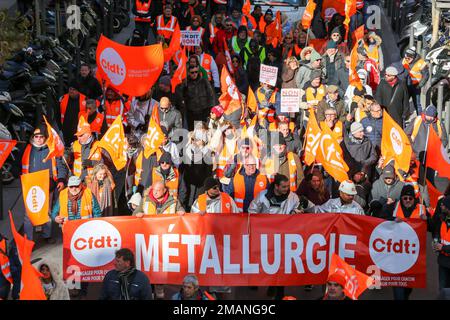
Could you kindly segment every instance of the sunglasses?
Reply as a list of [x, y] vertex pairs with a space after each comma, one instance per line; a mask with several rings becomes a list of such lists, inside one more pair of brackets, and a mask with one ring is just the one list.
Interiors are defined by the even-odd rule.
[[79, 186], [70, 186], [67, 188], [71, 189], [75, 189], [81, 187]]
[[218, 190], [219, 188], [219, 186], [215, 186], [209, 189]]
[[34, 138], [46, 138], [42, 135], [34, 135]]
[[190, 72], [190, 74], [198, 74], [200, 72], [196, 71], [192, 71], [194, 72]]
[[226, 27], [232, 27], [232, 24], [226, 24]]
[[403, 199], [401, 200], [410, 201], [414, 200], [414, 197], [409, 196], [405, 196], [401, 198]]

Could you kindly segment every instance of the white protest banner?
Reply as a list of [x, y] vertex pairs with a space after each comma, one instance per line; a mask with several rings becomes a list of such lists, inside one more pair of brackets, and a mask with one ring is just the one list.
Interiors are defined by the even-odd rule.
[[278, 69], [279, 68], [262, 64], [261, 63], [260, 70], [260, 77], [259, 81], [262, 83], [268, 84], [275, 87], [277, 80]]
[[281, 89], [281, 112], [292, 113], [294, 113], [299, 112], [300, 96], [300, 89]]
[[199, 31], [192, 31], [184, 30], [182, 31], [181, 32], [181, 44], [184, 46], [199, 46], [201, 42], [201, 32]]

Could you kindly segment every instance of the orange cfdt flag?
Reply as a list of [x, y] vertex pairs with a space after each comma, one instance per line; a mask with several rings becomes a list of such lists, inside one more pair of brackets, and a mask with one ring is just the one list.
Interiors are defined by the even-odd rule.
[[374, 279], [359, 271], [358, 271], [345, 262], [344, 260], [335, 253], [333, 253], [329, 269], [329, 272], [327, 280], [328, 281], [336, 282], [343, 286], [344, 290], [344, 294], [351, 299], [357, 300], [360, 295], [369, 287], [374, 284]]
[[129, 96], [141, 96], [147, 93], [157, 80], [163, 68], [164, 60], [164, 55], [162, 45], [158, 44], [147, 46], [126, 46], [113, 41], [102, 35], [97, 45], [96, 58], [98, 70], [101, 78], [106, 80], [106, 84]]
[[426, 154], [426, 166], [431, 168], [437, 171], [440, 177], [445, 177], [450, 179], [450, 160], [447, 152], [434, 128], [430, 124], [429, 129], [429, 133], [427, 149]]
[[321, 130], [319, 126], [316, 118], [314, 109], [310, 107], [309, 112], [309, 119], [307, 124], [305, 140], [305, 145], [304, 150], [305, 148], [304, 159], [305, 163], [309, 166], [314, 162], [316, 158], [320, 140], [321, 136]]
[[358, 61], [357, 48], [357, 44], [355, 44], [352, 50], [350, 55], [351, 59], [349, 71], [349, 84], [354, 86], [360, 90], [363, 88], [362, 83], [359, 77], [356, 69]]
[[318, 161], [322, 164], [325, 170], [337, 181], [341, 182], [348, 179], [348, 175], [347, 173], [349, 169], [343, 158], [343, 153], [342, 149], [337, 141], [333, 136], [331, 132], [326, 132], [322, 131], [320, 139], [316, 157]]
[[122, 122], [122, 116], [118, 115], [114, 121], [105, 133], [102, 138], [99, 142], [99, 146], [108, 152], [117, 170], [120, 170], [124, 168], [127, 162], [127, 142], [125, 138], [124, 130]]
[[224, 114], [230, 114], [234, 112], [239, 108], [241, 108], [241, 112], [243, 112], [242, 107], [242, 100], [241, 95], [234, 81], [228, 72], [227, 68], [222, 68], [221, 75], [221, 88], [222, 94], [219, 98], [219, 102], [224, 109]]
[[312, 19], [313, 21], [314, 14], [316, 7], [316, 2], [315, 4], [314, 0], [309, 0], [306, 7], [302, 17], [301, 23], [304, 29], [309, 29], [311, 25]]
[[17, 141], [15, 140], [0, 140], [0, 168], [1, 168], [11, 152], [14, 147], [17, 143]]
[[247, 98], [246, 104], [247, 102], [247, 107], [254, 113], [256, 113], [258, 108], [256, 98], [254, 93], [252, 89], [249, 86]]
[[151, 117], [149, 123], [148, 129], [146, 137], [144, 141], [144, 156], [145, 158], [149, 158], [153, 153], [157, 151], [163, 142], [164, 140], [164, 134], [161, 129], [160, 125], [157, 122], [154, 117]]
[[187, 59], [185, 49], [183, 48], [181, 52], [181, 56], [180, 61], [177, 68], [174, 73], [171, 80], [172, 92], [173, 93], [175, 92], [176, 86], [180, 84], [186, 78], [187, 74], [186, 68], [187, 66]]
[[54, 128], [50, 125], [45, 116], [44, 115], [44, 120], [47, 128], [48, 138], [46, 142], [47, 147], [48, 145], [49, 152], [47, 156], [44, 160], [45, 161], [52, 159], [56, 157], [61, 157], [64, 155], [64, 151], [65, 149], [64, 144], [62, 140]]
[[33, 226], [43, 225], [49, 221], [49, 184], [50, 178], [49, 169], [43, 170], [21, 175], [22, 194], [26, 212], [29, 219]]
[[178, 23], [176, 23], [173, 34], [172, 35], [169, 46], [167, 48], [163, 50], [164, 58], [164, 62], [166, 62], [170, 61], [177, 51], [180, 50], [181, 42], [181, 33], [180, 28]]
[[389, 163], [393, 158], [396, 171], [400, 169], [405, 172], [409, 171], [412, 153], [412, 149], [410, 141], [408, 137], [403, 130], [392, 118], [385, 109], [383, 112], [382, 134], [381, 147], [381, 154], [385, 159], [384, 163]]

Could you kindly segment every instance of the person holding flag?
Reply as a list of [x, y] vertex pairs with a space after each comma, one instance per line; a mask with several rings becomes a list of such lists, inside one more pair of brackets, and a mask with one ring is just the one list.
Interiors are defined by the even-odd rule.
[[[48, 136], [47, 128], [43, 126], [38, 126], [35, 129], [30, 139], [30, 143], [26, 146], [22, 158], [22, 174], [26, 174], [40, 171], [48, 169], [50, 173], [49, 207], [51, 209], [54, 196], [63, 189], [66, 181], [68, 172], [67, 167], [60, 156], [47, 159], [50, 151], [47, 144]], [[50, 221], [42, 226], [35, 227], [39, 231], [44, 239], [49, 243], [55, 243], [55, 240], [51, 238], [51, 221]], [[24, 230], [28, 239], [33, 240], [33, 226], [27, 214], [24, 214]]]

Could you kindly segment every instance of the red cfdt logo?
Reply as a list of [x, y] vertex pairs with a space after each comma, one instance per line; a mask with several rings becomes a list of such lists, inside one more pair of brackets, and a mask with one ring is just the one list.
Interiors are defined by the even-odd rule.
[[118, 247], [119, 239], [115, 238], [111, 238], [111, 236], [102, 236], [99, 238], [95, 239], [94, 237], [84, 238], [79, 238], [74, 241], [74, 248], [78, 250], [90, 249], [97, 248], [116, 248]]
[[392, 239], [385, 240], [381, 238], [378, 238], [373, 241], [373, 250], [380, 253], [382, 252], [391, 253], [395, 253], [416, 254], [416, 243], [412, 243], [407, 239], [400, 239], [399, 241], [395, 241]]
[[100, 55], [99, 59], [101, 66], [101, 68], [105, 74], [106, 74], [113, 85], [118, 86], [122, 84], [125, 80], [127, 71], [126, 66], [122, 58], [117, 51], [112, 48], [108, 47], [103, 50]]
[[115, 64], [111, 63], [105, 59], [101, 59], [101, 64], [104, 70], [108, 70], [109, 72], [114, 73], [118, 75], [123, 76], [125, 75], [125, 71], [119, 64]]

